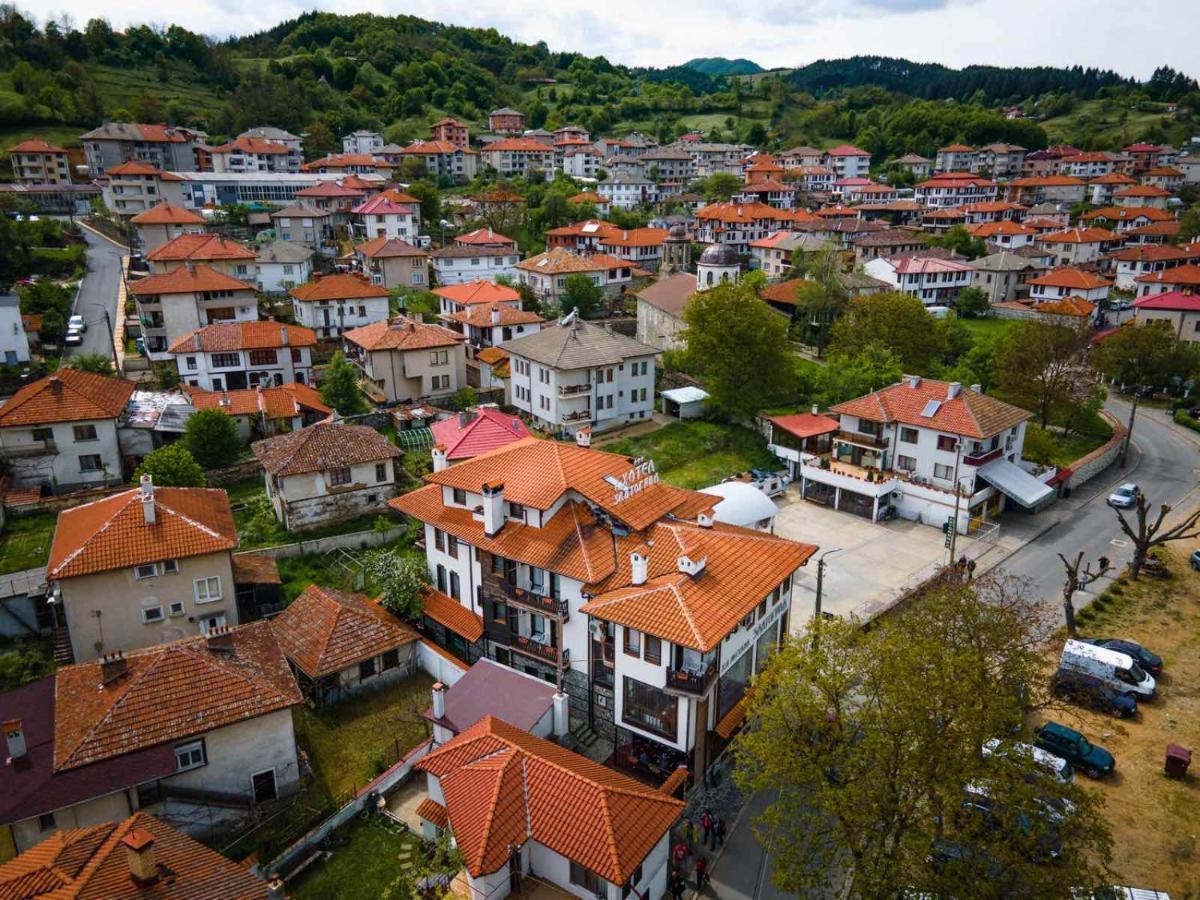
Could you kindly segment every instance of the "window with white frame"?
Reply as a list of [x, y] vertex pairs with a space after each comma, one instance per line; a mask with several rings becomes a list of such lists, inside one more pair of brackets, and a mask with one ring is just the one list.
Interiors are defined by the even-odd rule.
[[155, 577], [159, 574], [158, 565], [155, 563], [150, 563], [146, 564], [141, 564], [134, 567], [134, 575], [136, 579], [143, 579]]
[[169, 560], [165, 560], [162, 564], [162, 572], [165, 574], [176, 574], [179, 570], [179, 565], [178, 560], [171, 559]]
[[953, 467], [947, 464], [935, 463], [933, 473], [935, 478], [943, 480], [951, 480], [953, 477]]
[[143, 606], [141, 610], [141, 615], [143, 623], [148, 624], [154, 624], [162, 621], [164, 617], [163, 608], [158, 605], [150, 605], [148, 606]]
[[198, 740], [178, 745], [174, 748], [175, 760], [175, 769], [177, 773], [205, 766], [207, 762], [204, 740]]
[[170, 617], [178, 617], [183, 615], [185, 611], [185, 607], [183, 601], [174, 601], [169, 604], [168, 613]]
[[211, 576], [194, 580], [194, 595], [197, 603], [206, 603], [220, 600], [222, 596], [220, 576]]

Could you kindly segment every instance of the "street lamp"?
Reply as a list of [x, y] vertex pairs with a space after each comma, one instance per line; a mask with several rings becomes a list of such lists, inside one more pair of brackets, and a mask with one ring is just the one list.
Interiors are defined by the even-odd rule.
[[823, 552], [818, 559], [817, 568], [817, 579], [813, 625], [813, 640], [814, 648], [817, 644], [817, 636], [822, 615], [822, 605], [823, 579], [825, 567], [825, 557], [836, 552], [840, 552], [842, 548], [833, 548]]

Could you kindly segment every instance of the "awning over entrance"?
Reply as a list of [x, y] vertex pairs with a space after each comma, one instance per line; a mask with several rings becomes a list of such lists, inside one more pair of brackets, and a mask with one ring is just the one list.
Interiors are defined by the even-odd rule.
[[1018, 466], [1003, 458], [988, 463], [979, 469], [978, 473], [990, 484], [1025, 508], [1034, 509], [1054, 495], [1054, 489], [1030, 475]]

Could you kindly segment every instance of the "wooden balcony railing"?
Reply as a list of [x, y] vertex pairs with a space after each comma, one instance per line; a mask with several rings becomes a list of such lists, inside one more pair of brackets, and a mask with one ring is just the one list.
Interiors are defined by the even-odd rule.
[[569, 649], [543, 644], [531, 638], [520, 635], [513, 635], [510, 646], [512, 650], [522, 653], [552, 665], [565, 667], [569, 666]]
[[500, 599], [507, 603], [511, 603], [542, 614], [552, 616], [567, 622], [569, 616], [569, 608], [565, 599], [552, 597], [532, 590], [521, 588], [499, 579], [485, 578], [483, 582], [484, 592]]
[[699, 695], [703, 695], [711, 685], [716, 675], [717, 667], [715, 659], [702, 673], [694, 673], [686, 670], [674, 668], [668, 670], [665, 686], [667, 690]]
[[859, 432], [840, 429], [834, 435], [835, 440], [839, 440], [849, 443], [880, 449], [886, 449], [888, 445], [888, 438]]

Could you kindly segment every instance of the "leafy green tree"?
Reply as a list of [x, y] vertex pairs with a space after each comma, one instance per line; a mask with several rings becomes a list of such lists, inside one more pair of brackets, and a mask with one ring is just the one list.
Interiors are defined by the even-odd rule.
[[746, 135], [746, 143], [754, 147], [760, 147], [766, 144], [767, 140], [767, 135], [766, 130], [761, 122], [754, 122], [748, 129]]
[[358, 377], [356, 369], [340, 351], [334, 354], [325, 372], [325, 379], [320, 388], [322, 399], [326, 405], [334, 408], [342, 415], [352, 415], [365, 412], [366, 404], [358, 386]]
[[420, 210], [422, 223], [428, 228], [434, 228], [441, 220], [441, 207], [440, 194], [436, 185], [425, 179], [412, 182], [405, 191], [420, 202]]
[[67, 358], [64, 362], [64, 366], [96, 374], [107, 375], [115, 375], [115, 370], [112, 360], [103, 353], [80, 353]]
[[381, 605], [390, 612], [407, 620], [416, 621], [421, 615], [423, 593], [427, 587], [428, 572], [422, 559], [392, 550], [375, 550], [366, 555], [364, 567], [368, 577], [382, 592]]
[[722, 201], [728, 201], [741, 187], [742, 182], [737, 176], [726, 172], [716, 172], [704, 179], [702, 186], [702, 191], [705, 197], [709, 202]]
[[233, 418], [219, 409], [203, 409], [194, 413], [186, 422], [183, 441], [197, 463], [205, 469], [223, 468], [235, 462], [243, 451], [246, 444], [239, 435]]
[[1090, 328], [1045, 324], [1028, 320], [1017, 322], [1007, 334], [997, 359], [995, 374], [996, 388], [1010, 401], [1034, 413], [1040, 426], [1045, 429], [1055, 414], [1087, 399], [1096, 389], [1096, 374], [1083, 358], [1091, 337]]
[[982, 288], [972, 285], [961, 290], [955, 305], [958, 314], [966, 318], [973, 318], [986, 314], [990, 306], [987, 294]]
[[725, 283], [695, 295], [684, 309], [685, 364], [688, 371], [700, 372], [715, 409], [732, 418], [743, 419], [785, 397], [794, 384], [792, 357], [787, 345], [787, 321], [759, 299], [757, 293], [762, 278], [749, 275], [739, 284]]
[[831, 355], [827, 364], [819, 369], [817, 384], [822, 405], [829, 406], [869, 393], [900, 381], [903, 374], [903, 366], [897, 354], [881, 343], [872, 342], [853, 356]]
[[34, 641], [20, 641], [0, 654], [0, 691], [8, 691], [16, 688], [50, 674], [56, 669], [52, 655], [44, 645]]
[[1193, 205], [1183, 212], [1179, 219], [1180, 229], [1180, 239], [1184, 242], [1189, 242], [1195, 240], [1200, 234], [1200, 205]]
[[947, 248], [969, 259], [975, 259], [987, 254], [987, 249], [984, 241], [971, 235], [963, 225], [954, 225], [944, 235], [934, 236], [926, 236], [926, 240], [931, 246]]
[[188, 449], [184, 441], [177, 441], [154, 450], [144, 458], [135, 472], [133, 482], [137, 485], [142, 475], [151, 475], [155, 486], [189, 487], [206, 487], [206, 479], [203, 471]]
[[842, 315], [833, 325], [829, 351], [847, 357], [855, 357], [870, 344], [877, 343], [889, 347], [901, 361], [905, 371], [912, 374], [930, 375], [948, 351], [946, 334], [935, 327], [935, 321], [918, 298], [898, 292], [881, 292], [850, 299]]
[[600, 308], [603, 300], [603, 290], [587, 276], [581, 273], [574, 273], [565, 279], [563, 292], [560, 299], [560, 307], [564, 315], [572, 311], [577, 311], [580, 317], [585, 318], [595, 315]]
[[464, 386], [453, 393], [449, 400], [449, 404], [452, 409], [463, 410], [469, 409], [478, 405], [478, 396], [474, 388], [468, 386]]
[[[981, 744], [999, 735], [1012, 735], [1022, 724], [1029, 706], [1028, 686], [1044, 683], [1044, 662], [1038, 647], [1051, 631], [1038, 604], [1023, 594], [1021, 583], [995, 575], [967, 582], [949, 575], [901, 613], [879, 619], [867, 633], [858, 622], [838, 618], [816, 622], [808, 634], [791, 637], [756, 680], [747, 719], [755, 724], [737, 738], [735, 780], [746, 795], [762, 791], [772, 799], [757, 824], [760, 840], [773, 848], [775, 888], [792, 895], [826, 893], [832, 875], [848, 897], [950, 896], [995, 897], [1023, 895], [1070, 900], [1081, 885], [1107, 884], [1111, 840], [1097, 794], [1049, 776], [1030, 779], [1029, 763], [1017, 754], [982, 756]], [[963, 807], [967, 784], [987, 790], [994, 815], [986, 820]], [[931, 852], [946, 845], [971, 847], [972, 852], [931, 865]], [[1053, 840], [1061, 848], [1052, 865], [1045, 864], [1045, 847]], [[1046, 815], [1046, 800], [1068, 811], [1062, 817]]]

